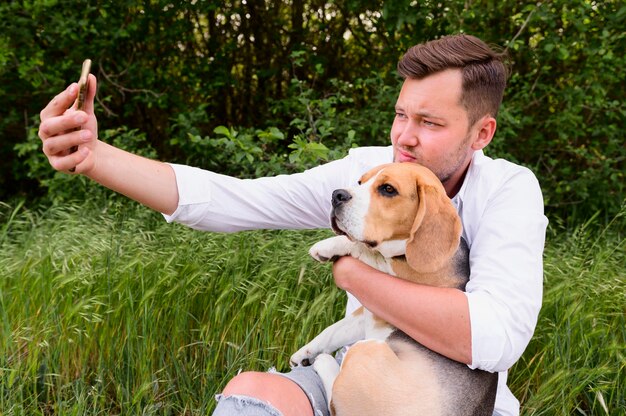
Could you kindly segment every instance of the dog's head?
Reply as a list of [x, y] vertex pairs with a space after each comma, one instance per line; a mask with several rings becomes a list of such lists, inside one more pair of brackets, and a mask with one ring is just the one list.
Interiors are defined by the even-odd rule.
[[446, 264], [457, 250], [462, 229], [461, 222], [439, 179], [428, 168], [412, 163], [393, 163], [374, 168], [362, 176], [358, 186], [348, 189], [340, 189], [333, 192], [331, 223], [334, 231], [338, 234], [344, 234], [353, 240], [361, 242], [378, 251], [386, 257], [405, 255], [408, 263], [413, 269], [422, 272], [435, 272]]

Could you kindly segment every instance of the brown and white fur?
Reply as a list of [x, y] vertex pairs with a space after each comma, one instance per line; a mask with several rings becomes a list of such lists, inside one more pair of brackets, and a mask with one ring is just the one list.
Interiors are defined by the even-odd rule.
[[[292, 366], [313, 364], [325, 387], [331, 414], [343, 416], [390, 415], [395, 416], [492, 415], [497, 385], [497, 374], [471, 369], [466, 365], [449, 359], [424, 347], [397, 329], [361, 307], [350, 315], [327, 328], [290, 358]], [[426, 285], [464, 289], [469, 278], [468, 249], [461, 237], [461, 222], [439, 179], [427, 168], [411, 163], [395, 163], [377, 167], [363, 175], [357, 187], [333, 192], [331, 221], [334, 231], [339, 235], [319, 242], [310, 249], [310, 254], [319, 261], [328, 261], [341, 256], [350, 255], [379, 270], [406, 280]], [[351, 343], [341, 365], [329, 354]]]

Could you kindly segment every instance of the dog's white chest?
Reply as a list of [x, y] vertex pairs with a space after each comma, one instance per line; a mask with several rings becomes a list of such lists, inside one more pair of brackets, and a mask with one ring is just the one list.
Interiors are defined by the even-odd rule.
[[383, 341], [396, 329], [381, 319], [376, 317], [368, 310], [364, 309], [364, 340], [374, 339]]

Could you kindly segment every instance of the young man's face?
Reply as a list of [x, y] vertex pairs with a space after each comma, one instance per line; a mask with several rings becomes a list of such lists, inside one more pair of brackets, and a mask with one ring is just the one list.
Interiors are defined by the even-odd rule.
[[391, 131], [391, 139], [394, 150], [394, 162], [416, 162], [428, 167], [439, 177], [449, 194], [456, 187], [470, 162], [473, 151], [485, 147], [476, 143], [480, 135], [478, 126], [480, 121], [470, 128], [468, 114], [460, 102], [462, 87], [462, 76], [460, 70], [452, 69], [431, 75], [423, 79], [406, 79], [403, 85], [396, 104], [396, 114]]

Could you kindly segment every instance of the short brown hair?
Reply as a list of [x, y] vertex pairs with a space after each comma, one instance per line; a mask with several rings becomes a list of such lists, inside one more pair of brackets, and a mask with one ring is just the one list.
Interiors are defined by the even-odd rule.
[[422, 79], [430, 75], [449, 69], [460, 69], [462, 73], [462, 84], [461, 103], [467, 111], [471, 127], [479, 119], [487, 114], [495, 118], [502, 100], [508, 74], [508, 68], [506, 54], [494, 50], [481, 40], [471, 35], [460, 34], [447, 36], [411, 47], [404, 55], [399, 62], [397, 68], [399, 75], [404, 79]]

